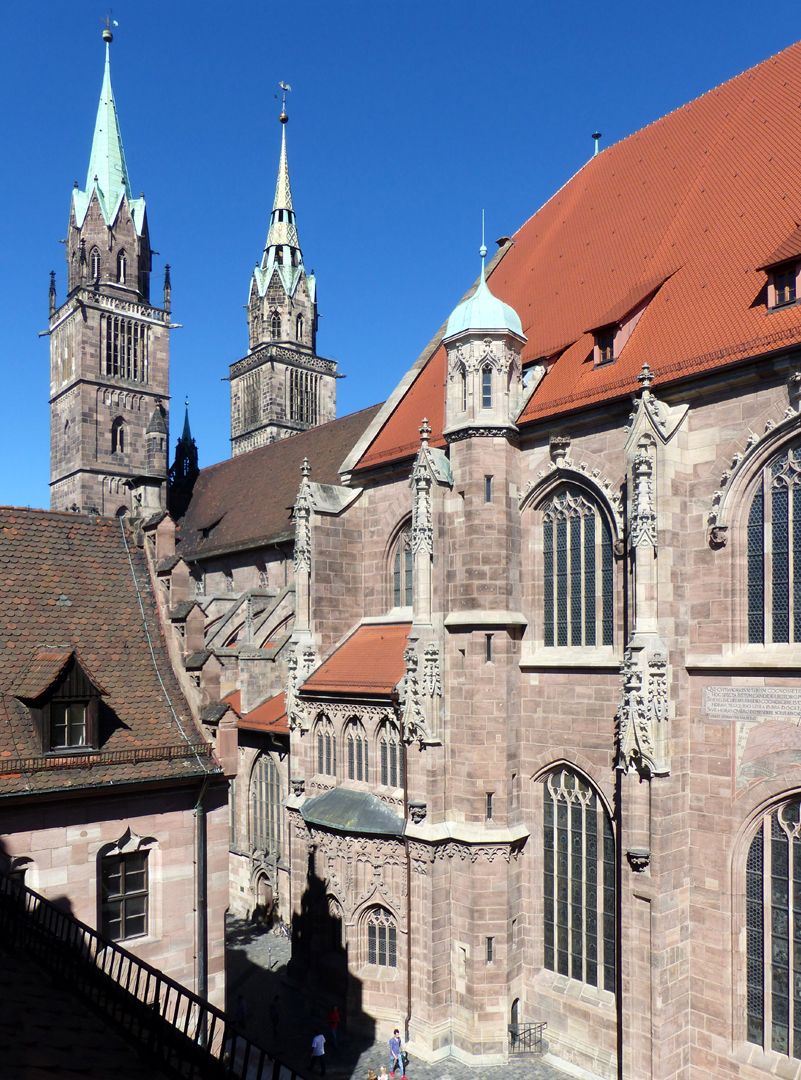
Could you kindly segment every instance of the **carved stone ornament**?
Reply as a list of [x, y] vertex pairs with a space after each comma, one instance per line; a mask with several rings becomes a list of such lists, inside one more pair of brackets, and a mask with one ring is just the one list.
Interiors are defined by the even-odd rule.
[[484, 427], [464, 427], [447, 433], [447, 440], [449, 443], [461, 441], [478, 437], [509, 437], [517, 434], [517, 429], [510, 421], [509, 425], [504, 426]]
[[419, 801], [409, 801], [409, 815], [414, 824], [419, 824], [425, 819], [427, 812], [427, 806], [425, 802]]
[[567, 458], [571, 444], [571, 440], [569, 436], [557, 435], [551, 435], [549, 441], [549, 451], [552, 461], [557, 467], [562, 464]]
[[294, 567], [296, 574], [302, 572], [309, 573], [311, 568], [311, 533], [310, 522], [312, 505], [311, 501], [309, 476], [311, 471], [308, 461], [305, 457], [301, 469], [302, 477], [293, 512], [295, 524], [294, 559]]
[[417, 740], [423, 745], [429, 736], [424, 710], [422, 706], [418, 672], [419, 659], [414, 648], [410, 646], [404, 651], [405, 673], [398, 686], [399, 700], [401, 709], [402, 729], [403, 739], [407, 744]]
[[421, 432], [423, 441], [412, 471], [411, 480], [413, 495], [412, 526], [412, 549], [415, 553], [420, 552], [433, 556], [433, 528], [431, 498], [432, 476], [427, 460], [428, 443], [425, 431], [428, 422], [424, 422]]
[[301, 777], [290, 777], [290, 783], [293, 793], [297, 798], [303, 795], [305, 791], [305, 778]]
[[649, 867], [651, 859], [651, 852], [645, 849], [631, 849], [626, 852], [627, 859], [633, 872], [638, 873], [642, 873]]
[[667, 685], [667, 657], [662, 651], [654, 650], [649, 656], [644, 649], [634, 652], [628, 648], [621, 666], [621, 700], [616, 717], [617, 739], [617, 767], [622, 770], [634, 769], [647, 775], [663, 775], [670, 771], [667, 756], [668, 696]]
[[299, 644], [289, 655], [287, 662], [286, 707], [289, 730], [300, 728], [305, 730], [308, 725], [309, 715], [309, 704], [298, 699], [298, 690], [316, 665], [316, 658], [313, 647], [307, 644], [302, 651]]
[[442, 685], [439, 649], [437, 643], [431, 642], [426, 647], [424, 653], [424, 661], [422, 683], [423, 693], [431, 698], [442, 696]]
[[633, 487], [630, 538], [633, 547], [643, 543], [650, 544], [653, 548], [657, 548], [657, 517], [655, 505], [654, 482], [654, 451], [653, 440], [642, 439], [638, 446], [636, 454], [632, 462], [632, 471]]
[[642, 390], [639, 397], [633, 398], [633, 408], [625, 428], [626, 433], [639, 432], [648, 427], [656, 434], [663, 443], [668, 443], [687, 414], [689, 407], [685, 405], [667, 406], [649, 389], [656, 378], [646, 362], [638, 378]]
[[536, 494], [538, 489], [549, 490], [553, 482], [559, 480], [569, 481], [572, 474], [579, 486], [590, 480], [589, 488], [596, 488], [610, 510], [614, 523], [614, 531], [618, 540], [623, 534], [623, 503], [619, 485], [614, 485], [610, 479], [602, 473], [600, 467], [593, 467], [585, 461], [576, 463], [567, 455], [557, 454], [545, 467], [539, 470], [534, 480], [529, 482], [519, 500], [519, 510], [523, 508]]

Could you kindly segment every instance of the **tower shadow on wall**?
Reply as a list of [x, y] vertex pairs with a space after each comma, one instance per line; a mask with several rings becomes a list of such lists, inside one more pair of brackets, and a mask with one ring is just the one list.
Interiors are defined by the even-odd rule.
[[[351, 1077], [362, 1053], [374, 1044], [376, 1033], [375, 1021], [363, 1011], [363, 982], [349, 970], [349, 950], [345, 940], [343, 913], [337, 898], [331, 894], [323, 878], [319, 876], [315, 863], [315, 853], [312, 847], [308, 860], [306, 886], [301, 899], [300, 909], [292, 918], [292, 957], [289, 967], [290, 978], [303, 988], [309, 1003], [309, 1014], [318, 1029], [326, 1035], [326, 1056], [329, 1074]], [[331, 1039], [327, 1019], [330, 1009], [338, 1005], [342, 1017], [336, 1047]], [[309, 1044], [317, 1032], [309, 1031]]]

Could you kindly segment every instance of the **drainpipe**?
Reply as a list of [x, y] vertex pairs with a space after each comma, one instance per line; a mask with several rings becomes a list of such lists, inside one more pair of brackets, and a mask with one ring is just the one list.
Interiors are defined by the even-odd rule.
[[406, 826], [409, 816], [408, 783], [408, 745], [405, 738], [405, 734], [397, 689], [394, 689], [390, 696], [399, 727], [403, 758], [403, 791], [404, 843], [406, 859], [406, 884], [407, 968], [406, 989], [407, 993], [406, 1014], [404, 1020], [404, 1044], [408, 1042], [410, 1022], [412, 1010], [412, 919], [411, 890], [411, 861], [409, 840], [406, 834]]
[[[208, 774], [203, 781], [193, 810], [195, 819], [196, 875], [196, 992], [201, 999], [208, 1001], [208, 919], [207, 896], [207, 831], [206, 812], [204, 801], [209, 782]], [[205, 1044], [205, 1033], [202, 1033], [202, 1043]]]

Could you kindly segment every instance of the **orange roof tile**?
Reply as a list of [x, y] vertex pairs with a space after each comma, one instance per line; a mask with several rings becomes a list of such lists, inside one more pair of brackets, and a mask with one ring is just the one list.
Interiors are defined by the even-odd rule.
[[390, 695], [403, 675], [405, 668], [403, 655], [406, 647], [411, 623], [396, 624], [373, 624], [360, 626], [302, 685], [301, 692], [310, 695], [318, 693], [349, 695]]
[[[637, 376], [646, 361], [662, 385], [786, 346], [801, 344], [801, 306], [768, 313], [761, 299], [766, 277], [758, 268], [795, 245], [792, 240], [801, 217], [797, 148], [801, 143], [801, 42], [796, 44], [607, 149], [592, 159], [516, 233], [513, 245], [491, 274], [492, 292], [518, 310], [528, 340], [522, 356], [527, 363], [559, 353], [532, 396], [519, 422], [525, 424], [623, 396], [638, 389]], [[430, 417], [435, 442], [442, 436], [445, 359], [440, 345], [355, 466], [358, 470], [407, 457], [416, 451], [421, 416]], [[646, 296], [653, 282], [663, 281], [615, 363], [596, 368], [591, 361], [592, 338], [585, 330], [599, 326], [631, 296]]]
[[286, 711], [286, 694], [282, 692], [266, 700], [250, 712], [240, 716], [237, 726], [242, 730], [267, 732], [289, 735], [288, 719]]

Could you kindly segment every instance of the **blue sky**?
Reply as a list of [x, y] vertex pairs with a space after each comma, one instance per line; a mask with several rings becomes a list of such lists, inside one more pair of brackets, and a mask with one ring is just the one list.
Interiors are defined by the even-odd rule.
[[[172, 263], [174, 318], [184, 326], [172, 335], [172, 445], [180, 431], [186, 394], [202, 466], [229, 455], [228, 365], [246, 353], [245, 304], [251, 268], [261, 255], [273, 193], [279, 146], [277, 82], [292, 83], [287, 147], [305, 264], [317, 272], [320, 307], [318, 351], [340, 362], [339, 415], [384, 399], [477, 273], [481, 207], [486, 208], [488, 240], [513, 232], [590, 156], [596, 126], [607, 146], [801, 37], [800, 19], [756, 17], [753, 2], [645, 4], [448, 0], [213, 3], [203, 0], [116, 1], [112, 75], [132, 187], [146, 194], [155, 261], [154, 295], [159, 296], [164, 261]], [[0, 59], [2, 101], [0, 173], [0, 262], [2, 397], [0, 504], [49, 505], [48, 343], [36, 334], [46, 326], [48, 273], [56, 269], [59, 302], [64, 298], [64, 246], [72, 180], [84, 183], [103, 67], [101, 8], [93, 3], [44, 0], [4, 9]]]

